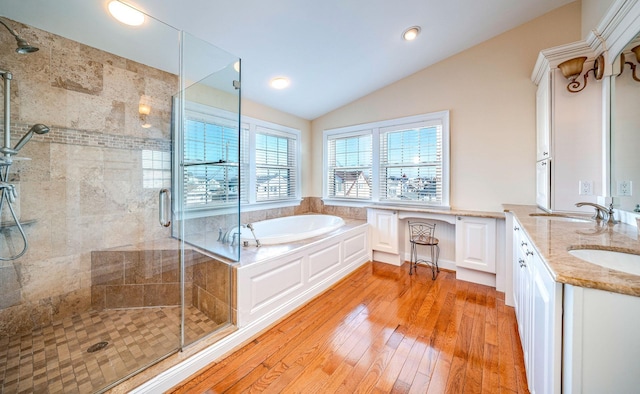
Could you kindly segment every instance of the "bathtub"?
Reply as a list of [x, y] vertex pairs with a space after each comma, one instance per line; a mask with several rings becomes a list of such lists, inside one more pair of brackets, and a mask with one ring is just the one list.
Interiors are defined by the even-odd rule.
[[[271, 245], [276, 244], [289, 243], [329, 233], [345, 225], [344, 219], [336, 216], [328, 215], [311, 214], [313, 215], [300, 215], [277, 218], [252, 223], [256, 237], [262, 245]], [[243, 227], [240, 232], [240, 242], [247, 241], [252, 245], [255, 241], [250, 229]]]

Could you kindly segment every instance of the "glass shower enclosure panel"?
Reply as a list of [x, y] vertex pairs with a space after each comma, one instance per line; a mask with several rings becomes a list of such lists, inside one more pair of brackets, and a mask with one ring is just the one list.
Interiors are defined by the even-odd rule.
[[238, 235], [241, 192], [240, 183], [241, 176], [239, 127], [240, 121], [240, 59], [214, 46], [187, 33], [183, 33], [182, 48], [182, 74], [183, 88], [174, 99], [174, 120], [181, 126], [174, 129], [174, 188], [175, 192], [174, 207], [177, 216], [174, 237], [184, 240], [184, 297], [185, 311], [191, 308], [205, 315], [216, 327], [212, 330], [195, 331], [197, 326], [185, 312], [185, 329], [194, 328], [191, 332], [185, 330], [184, 344], [189, 344], [219, 329], [232, 327], [232, 265], [239, 260], [240, 244]]

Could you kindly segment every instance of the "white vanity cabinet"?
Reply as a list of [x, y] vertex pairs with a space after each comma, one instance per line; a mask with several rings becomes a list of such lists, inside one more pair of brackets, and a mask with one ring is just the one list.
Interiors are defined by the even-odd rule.
[[[541, 52], [531, 79], [538, 85], [536, 97], [536, 158], [537, 194], [536, 201], [538, 206], [548, 211], [588, 211], [574, 206], [577, 201], [597, 202], [595, 197], [602, 194], [602, 154], [603, 150], [602, 121], [604, 112], [603, 85], [601, 81], [596, 81], [590, 72], [586, 88], [578, 93], [572, 93], [567, 90], [568, 81], [556, 66], [563, 61], [580, 56], [585, 56], [589, 58], [584, 66], [584, 71], [593, 68], [594, 54], [588, 46], [584, 45], [571, 44], [566, 46], [552, 48]], [[586, 194], [580, 186], [581, 182], [591, 186]], [[582, 76], [577, 79], [583, 83]]]
[[561, 382], [562, 328], [562, 285], [554, 280], [539, 256], [536, 252], [533, 256], [531, 290], [532, 306], [531, 344], [533, 348], [531, 358], [532, 375], [530, 385], [532, 393], [560, 393]]
[[399, 221], [397, 212], [393, 210], [373, 209], [369, 208], [367, 211], [367, 221], [370, 225], [371, 247], [374, 260], [400, 266], [404, 261], [401, 256], [399, 245], [400, 244]]
[[483, 272], [496, 273], [496, 219], [491, 218], [473, 217], [466, 217], [458, 216], [456, 224], [456, 238], [455, 243], [456, 267], [461, 267]]
[[517, 324], [523, 350], [525, 367], [529, 389], [532, 393], [559, 393], [561, 384], [562, 326], [562, 285], [554, 280], [535, 248], [518, 222], [513, 220], [513, 289]]
[[368, 217], [367, 220], [370, 225], [372, 230], [371, 234], [372, 246], [372, 250], [379, 251], [390, 253], [398, 253], [398, 219], [397, 212], [388, 210], [369, 209], [367, 213]]
[[536, 97], [536, 160], [539, 161], [551, 158], [550, 154], [551, 150], [550, 133], [551, 124], [550, 109], [551, 105], [550, 90], [549, 73], [544, 73], [542, 76], [537, 88]]

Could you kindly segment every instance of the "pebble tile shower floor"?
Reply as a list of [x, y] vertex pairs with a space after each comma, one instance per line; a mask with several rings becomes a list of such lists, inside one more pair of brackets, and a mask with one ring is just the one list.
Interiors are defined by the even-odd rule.
[[[89, 393], [94, 392], [176, 349], [179, 342], [180, 308], [176, 307], [138, 309], [106, 310], [98, 312], [89, 312], [69, 318], [26, 334], [0, 338], [0, 393]], [[185, 310], [185, 340], [187, 344], [216, 330], [219, 326], [192, 305]], [[89, 347], [102, 341], [108, 342], [107, 347], [92, 353], [86, 352]]]

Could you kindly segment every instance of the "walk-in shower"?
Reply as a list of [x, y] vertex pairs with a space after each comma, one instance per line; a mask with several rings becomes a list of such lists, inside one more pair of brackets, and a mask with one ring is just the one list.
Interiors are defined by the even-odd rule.
[[[43, 0], [23, 0], [1, 10], [0, 34], [0, 87], [4, 92], [0, 129], [0, 207], [3, 211], [0, 229], [0, 392], [101, 392], [120, 384], [140, 385], [146, 379], [138, 373], [157, 363], [176, 363], [185, 356], [180, 351], [192, 353], [234, 331], [232, 263], [185, 242], [185, 234], [198, 233], [198, 224], [186, 220], [206, 213], [184, 206], [183, 191], [192, 187], [178, 152], [183, 152], [184, 100], [196, 101], [212, 110], [218, 104], [234, 116], [225, 129], [228, 134], [239, 129], [239, 92], [232, 83], [239, 79], [238, 58], [180, 30], [148, 16], [142, 26], [131, 28], [113, 19], [99, 2], [59, 1], [55, 7], [74, 11], [61, 13], [41, 27]], [[158, 225], [160, 189], [172, 192], [171, 227]], [[218, 167], [193, 161], [187, 167], [209, 176]], [[228, 227], [239, 225], [238, 213], [230, 216]], [[229, 150], [229, 160], [238, 163], [237, 152]], [[234, 209], [225, 205], [226, 211], [239, 211], [239, 201]], [[197, 140], [188, 145], [199, 152]], [[51, 32], [59, 27], [64, 36]]]
[[[19, 141], [12, 149], [11, 144], [11, 83], [13, 76], [10, 71], [0, 70], [0, 78], [3, 78], [4, 95], [4, 144], [0, 151], [3, 155], [0, 159], [0, 218], [5, 207], [9, 210], [13, 220], [13, 224], [18, 230], [21, 236], [23, 242], [23, 246], [20, 251], [13, 255], [7, 251], [5, 255], [0, 250], [0, 260], [4, 261], [17, 259], [25, 254], [28, 248], [28, 242], [27, 237], [13, 206], [18, 196], [15, 185], [10, 182], [9, 174], [13, 161], [12, 157], [18, 153], [31, 138], [35, 134], [45, 134], [49, 132], [49, 128], [42, 124], [35, 124], [30, 129]], [[39, 49], [29, 44], [29, 42], [22, 38], [0, 18], [0, 23], [13, 35], [17, 42], [17, 47], [16, 52], [22, 54], [33, 53]], [[11, 225], [8, 223], [2, 223], [3, 226]]]

